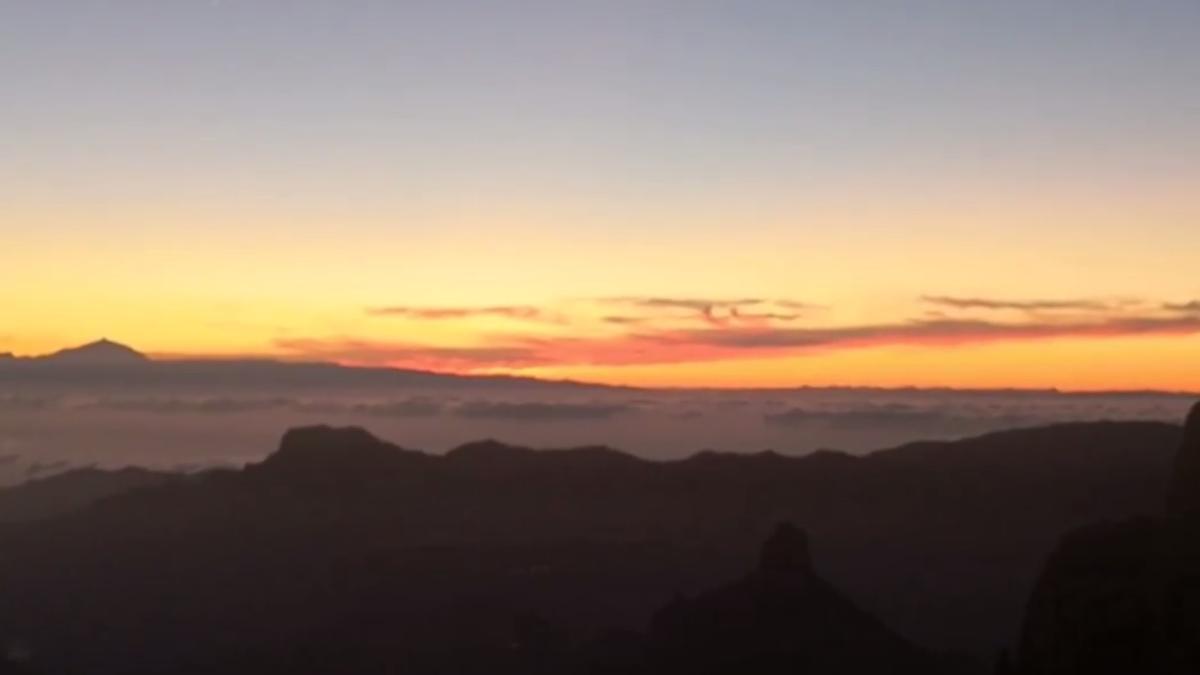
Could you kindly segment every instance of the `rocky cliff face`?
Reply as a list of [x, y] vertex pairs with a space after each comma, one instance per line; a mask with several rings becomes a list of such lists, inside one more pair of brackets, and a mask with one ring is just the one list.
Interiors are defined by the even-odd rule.
[[1047, 563], [1031, 599], [1022, 632], [1020, 670], [1029, 675], [1087, 674], [1096, 675], [1137, 673], [1171, 675], [1200, 673], [1200, 403], [1189, 414], [1170, 485], [1165, 515], [1091, 526], [1066, 535]]
[[1200, 518], [1200, 402], [1192, 408], [1185, 425], [1184, 439], [1176, 459], [1168, 499], [1168, 513], [1175, 517], [1182, 517], [1191, 519]]

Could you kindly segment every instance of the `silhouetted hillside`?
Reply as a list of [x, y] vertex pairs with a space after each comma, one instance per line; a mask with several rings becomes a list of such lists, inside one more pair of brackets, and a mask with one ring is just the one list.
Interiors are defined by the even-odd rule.
[[1174, 466], [1165, 516], [1093, 525], [1066, 534], [1048, 561], [1030, 601], [1022, 636], [1020, 659], [1021, 672], [1031, 675], [1087, 674], [1097, 675], [1134, 673], [1176, 675], [1200, 672], [1200, 453], [1200, 403], [1191, 412]]
[[831, 452], [795, 459], [771, 453], [749, 456], [704, 453], [679, 462], [651, 463], [603, 447], [540, 452], [486, 441], [438, 457], [384, 443], [361, 429], [310, 428], [289, 431], [274, 455], [241, 471], [218, 471], [101, 500], [90, 507], [5, 534], [0, 562], [0, 639], [19, 640], [50, 673], [276, 672], [328, 672], [351, 662], [356, 673], [384, 672], [401, 662], [412, 672], [447, 672], [448, 655], [507, 654], [516, 625], [539, 641], [577, 645], [641, 628], [676, 593], [694, 594], [740, 576], [748, 565], [745, 555], [780, 521], [802, 522], [821, 547], [821, 576], [906, 638], [938, 651], [964, 650], [983, 655], [1010, 641], [1042, 556], [1061, 532], [1089, 521], [1153, 512], [1161, 503], [1180, 430], [1167, 424], [1060, 425], [991, 435], [956, 443], [918, 444], [857, 459]]
[[816, 574], [810, 558], [807, 535], [790, 525], [781, 525], [764, 544], [757, 570], [739, 582], [703, 593], [692, 599], [678, 598], [655, 615], [647, 647], [652, 673], [706, 675], [819, 673], [845, 675], [862, 673], [930, 675], [945, 670], [943, 664], [897, 635], [840, 594]]
[[158, 485], [170, 480], [179, 479], [177, 475], [130, 467], [120, 470], [104, 470], [92, 468], [76, 469], [44, 478], [33, 480], [8, 488], [0, 489], [0, 524], [42, 519], [83, 508], [103, 498], [124, 493], [137, 488]]

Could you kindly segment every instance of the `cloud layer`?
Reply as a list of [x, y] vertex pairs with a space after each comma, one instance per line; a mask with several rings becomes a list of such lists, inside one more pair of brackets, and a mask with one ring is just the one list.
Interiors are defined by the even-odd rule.
[[1192, 300], [1192, 301], [1181, 303], [1168, 303], [1164, 304], [1164, 308], [1170, 311], [1189, 313], [1200, 313], [1200, 300]]
[[465, 404], [455, 409], [454, 414], [461, 418], [524, 421], [560, 421], [605, 420], [633, 412], [635, 407], [623, 404], [520, 402], [522, 403], [479, 401]]
[[600, 299], [599, 304], [621, 307], [638, 313], [609, 315], [604, 318], [609, 323], [629, 325], [650, 324], [668, 319], [691, 318], [713, 326], [752, 325], [764, 325], [772, 321], [794, 321], [801, 318], [803, 310], [816, 309], [813, 305], [797, 301], [762, 298], [721, 299], [707, 298], [683, 298], [652, 296], [624, 296]]
[[[1011, 299], [926, 295], [919, 302], [937, 307], [938, 311], [904, 321], [839, 325], [797, 325], [820, 306], [788, 299], [625, 296], [588, 301], [592, 307], [620, 311], [589, 315], [604, 330], [588, 330], [587, 316], [562, 318], [564, 322], [579, 323], [580, 329], [568, 335], [490, 334], [478, 336], [477, 345], [451, 347], [402, 341], [370, 340], [353, 337], [280, 338], [273, 346], [291, 355], [356, 364], [403, 366], [462, 372], [558, 365], [601, 365], [668, 364], [729, 360], [749, 356], [796, 355], [882, 346], [948, 347], [1004, 342], [1068, 338], [1089, 339], [1142, 336], [1183, 336], [1200, 334], [1200, 301], [1169, 303], [1129, 299]], [[536, 321], [562, 313], [520, 304], [466, 308], [380, 308], [372, 313], [432, 320], [485, 316], [499, 316]]]
[[988, 298], [947, 296], [942, 295], [926, 295], [921, 298], [925, 303], [961, 310], [975, 309], [990, 310], [1013, 310], [1030, 312], [1071, 310], [1089, 312], [1101, 312], [1118, 310], [1138, 302], [1125, 300], [1058, 299], [1007, 300]]

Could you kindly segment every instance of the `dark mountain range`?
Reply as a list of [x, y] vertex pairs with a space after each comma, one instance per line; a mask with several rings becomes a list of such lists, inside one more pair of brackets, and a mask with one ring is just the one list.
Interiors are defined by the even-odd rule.
[[1019, 664], [1021, 672], [1029, 675], [1110, 674], [1182, 675], [1200, 672], [1200, 403], [1188, 417], [1184, 439], [1176, 459], [1164, 515], [1090, 525], [1065, 536], [1047, 562], [1029, 604], [1022, 635]]
[[932, 649], [990, 655], [998, 645], [1011, 643], [1039, 566], [1060, 533], [1085, 523], [1158, 511], [1167, 487], [1180, 428], [1156, 423], [1096, 423], [1018, 430], [954, 442], [913, 444], [861, 458], [826, 451], [808, 456], [700, 454], [678, 462], [649, 462], [602, 447], [542, 452], [493, 442], [470, 444], [442, 457], [399, 448], [358, 429], [310, 428], [288, 431], [277, 452], [258, 464], [140, 488], [31, 525], [9, 527], [0, 540], [0, 639], [19, 645], [49, 672], [268, 672], [286, 662], [293, 671], [355, 663], [358, 672], [389, 672], [388, 664], [409, 663], [408, 672], [446, 672], [447, 655], [493, 654], [514, 642], [514, 626], [573, 649], [592, 644], [605, 656], [630, 646], [630, 640], [595, 641], [609, 630], [639, 631], [677, 593], [694, 594], [740, 576], [747, 566], [746, 554], [780, 521], [800, 522], [820, 546], [819, 573], [858, 605], [907, 638]]

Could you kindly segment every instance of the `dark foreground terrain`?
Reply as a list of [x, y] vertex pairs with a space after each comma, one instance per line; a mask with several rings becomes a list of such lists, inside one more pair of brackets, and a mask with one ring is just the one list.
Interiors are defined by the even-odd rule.
[[1019, 670], [1030, 675], [1085, 673], [1100, 675], [1135, 673], [1182, 675], [1200, 672], [1200, 405], [1195, 406], [1188, 418], [1184, 440], [1177, 456], [1163, 514], [1090, 525], [1067, 534], [1051, 555], [1031, 597], [1021, 640]]
[[[1196, 505], [1200, 500], [1200, 415], [1193, 414], [1185, 442], [1179, 427], [1149, 423], [1075, 424], [998, 433], [957, 442], [914, 444], [860, 458], [830, 452], [801, 457], [701, 454], [679, 462], [651, 463], [601, 447], [541, 452], [484, 441], [438, 457], [384, 443], [361, 429], [307, 428], [288, 431], [277, 452], [258, 465], [185, 477], [137, 472], [68, 474], [0, 493], [0, 637], [14, 672], [63, 673], [748, 673], [988, 673], [1001, 647], [1015, 650], [995, 667], [1031, 673], [1194, 672], [1197, 602]], [[1043, 563], [1064, 532], [1100, 522], [1063, 539], [1044, 570]]]

